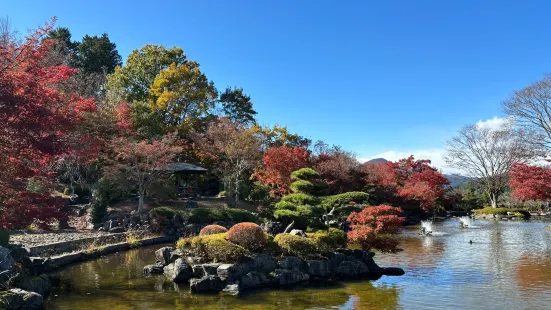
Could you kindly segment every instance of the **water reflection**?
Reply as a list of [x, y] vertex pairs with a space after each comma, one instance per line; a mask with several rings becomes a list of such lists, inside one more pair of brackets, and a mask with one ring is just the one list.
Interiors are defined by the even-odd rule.
[[444, 233], [440, 236], [417, 236], [418, 229], [404, 231], [402, 246], [405, 251], [390, 255], [377, 254], [376, 259], [383, 266], [398, 266], [407, 270], [404, 277], [385, 277], [373, 282], [355, 282], [328, 286], [308, 287], [292, 290], [272, 290], [254, 291], [240, 297], [216, 295], [191, 295], [187, 285], [176, 286], [161, 275], [147, 278], [142, 275], [143, 266], [154, 261], [154, 250], [160, 246], [139, 249], [72, 266], [61, 271], [62, 283], [47, 302], [47, 309], [173, 309], [398, 309], [547, 309], [551, 301], [551, 232], [545, 229], [546, 223], [536, 222], [494, 222], [476, 221], [477, 229], [459, 229], [457, 220], [433, 224], [433, 231]]

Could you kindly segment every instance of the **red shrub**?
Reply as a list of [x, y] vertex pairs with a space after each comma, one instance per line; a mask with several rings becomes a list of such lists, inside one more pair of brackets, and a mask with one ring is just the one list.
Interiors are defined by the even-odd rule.
[[226, 235], [226, 239], [231, 242], [242, 246], [247, 249], [252, 250], [257, 250], [263, 248], [266, 244], [266, 237], [263, 231], [260, 226], [254, 223], [248, 222], [244, 222], [235, 225], [229, 229]]
[[199, 234], [200, 236], [205, 235], [210, 235], [214, 234], [225, 233], [228, 231], [225, 227], [218, 225], [212, 224], [214, 225], [208, 225], [206, 226], [202, 229], [201, 230]]
[[391, 236], [398, 233], [401, 226], [405, 219], [398, 215], [403, 212], [401, 208], [394, 207], [387, 205], [379, 205], [381, 206], [367, 207], [358, 213], [354, 212], [350, 214], [347, 220], [350, 224], [351, 229], [348, 233], [349, 242], [359, 244], [365, 250], [377, 249], [383, 252], [396, 252], [400, 250], [397, 248], [398, 242]]

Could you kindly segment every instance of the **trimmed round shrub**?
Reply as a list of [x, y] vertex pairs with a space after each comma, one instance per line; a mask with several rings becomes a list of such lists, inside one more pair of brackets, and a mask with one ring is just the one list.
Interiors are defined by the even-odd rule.
[[230, 263], [235, 262], [244, 255], [247, 254], [247, 250], [239, 245], [230, 242], [226, 240], [226, 236], [225, 232], [220, 234], [206, 235], [189, 238], [182, 238], [177, 242], [176, 247], [185, 255], [189, 256], [202, 257], [208, 260], [208, 261]]
[[224, 227], [219, 225], [211, 224], [213, 225], [208, 225], [201, 229], [200, 233], [199, 234], [200, 236], [207, 235], [211, 235], [215, 234], [226, 233], [228, 230]]
[[315, 241], [317, 247], [319, 251], [324, 252], [332, 252], [337, 250], [342, 249], [347, 247], [348, 241], [347, 234], [343, 231], [339, 229], [333, 228], [330, 227], [328, 231], [320, 231], [313, 233], [308, 233], [307, 236]]
[[291, 175], [291, 179], [296, 180], [306, 180], [315, 179], [320, 177], [318, 172], [313, 169], [309, 168], [302, 168], [300, 169], [292, 172]]
[[315, 240], [311, 238], [306, 238], [299, 236], [288, 234], [283, 233], [278, 235], [274, 238], [274, 242], [282, 249], [284, 255], [291, 256], [295, 256], [299, 257], [303, 259], [312, 259], [319, 258], [319, 253], [316, 244]]
[[231, 242], [240, 245], [246, 249], [254, 251], [259, 250], [265, 247], [267, 240], [264, 232], [259, 225], [249, 222], [242, 223], [238, 223], [230, 228], [226, 235], [226, 239]]

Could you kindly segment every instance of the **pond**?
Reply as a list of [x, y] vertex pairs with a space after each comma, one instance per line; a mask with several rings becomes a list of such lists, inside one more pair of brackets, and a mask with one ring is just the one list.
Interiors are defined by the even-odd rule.
[[71, 266], [60, 271], [62, 282], [47, 300], [46, 309], [277, 309], [493, 309], [548, 309], [551, 302], [551, 232], [545, 228], [549, 223], [533, 221], [512, 221], [506, 222], [476, 221], [469, 228], [460, 229], [457, 219], [433, 224], [434, 236], [420, 236], [416, 234], [419, 228], [407, 228], [402, 235], [403, 252], [393, 255], [376, 254], [375, 261], [382, 266], [404, 267], [407, 275], [399, 277], [384, 277], [376, 281], [350, 282], [329, 286], [307, 287], [291, 290], [267, 290], [253, 291], [239, 297], [216, 295], [192, 295], [184, 284], [179, 287], [159, 276], [145, 278], [142, 274], [143, 266], [154, 262], [154, 250], [162, 246], [142, 248]]

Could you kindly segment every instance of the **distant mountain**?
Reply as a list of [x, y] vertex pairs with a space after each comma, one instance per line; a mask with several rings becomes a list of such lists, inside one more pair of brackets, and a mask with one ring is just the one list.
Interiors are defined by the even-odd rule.
[[445, 177], [449, 180], [450, 184], [451, 187], [455, 187], [473, 180], [473, 178], [459, 175], [455, 174], [444, 174]]
[[370, 164], [385, 163], [389, 161], [383, 158], [374, 158], [376, 159], [372, 159], [366, 162], [365, 164]]
[[[450, 186], [455, 187], [473, 180], [473, 178], [468, 177], [459, 175], [457, 174], [444, 174], [445, 177], [449, 180], [450, 184]], [[376, 158], [368, 161], [364, 164], [372, 164], [385, 163], [389, 161], [383, 158]]]

